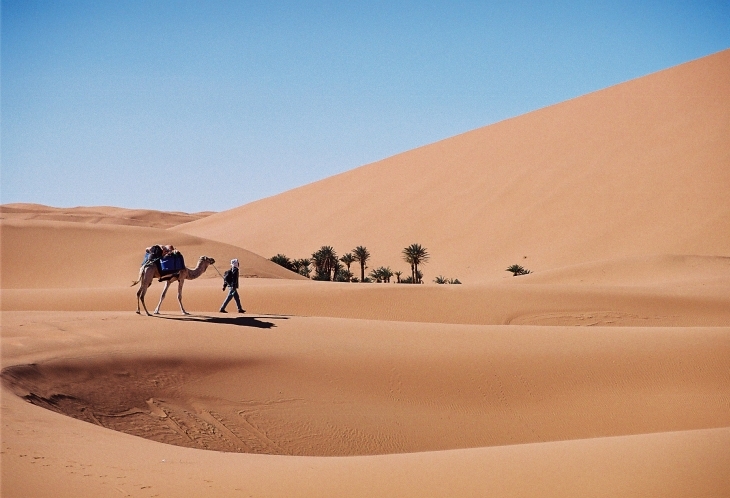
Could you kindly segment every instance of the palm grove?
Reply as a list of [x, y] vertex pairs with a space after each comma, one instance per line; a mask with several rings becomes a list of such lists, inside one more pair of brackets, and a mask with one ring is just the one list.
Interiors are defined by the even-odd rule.
[[[430, 256], [426, 249], [419, 244], [412, 244], [402, 250], [402, 256], [405, 262], [410, 265], [410, 274], [402, 278], [403, 272], [399, 271], [392, 271], [390, 267], [381, 266], [373, 269], [366, 275], [367, 264], [371, 256], [369, 250], [363, 246], [358, 246], [339, 258], [332, 246], [323, 246], [312, 254], [311, 258], [299, 259], [291, 259], [283, 254], [278, 254], [269, 259], [274, 263], [313, 280], [345, 282], [366, 282], [389, 283], [394, 276], [397, 283], [423, 283], [423, 274], [418, 267], [428, 262]], [[448, 279], [439, 275], [433, 282], [459, 284], [458, 279]], [[359, 276], [352, 270], [359, 270]]]

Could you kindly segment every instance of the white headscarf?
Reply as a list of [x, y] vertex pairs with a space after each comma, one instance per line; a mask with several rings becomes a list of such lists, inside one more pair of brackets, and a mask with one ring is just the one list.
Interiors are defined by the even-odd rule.
[[238, 259], [232, 259], [231, 262], [231, 266], [237, 268], [239, 267], [239, 263]]

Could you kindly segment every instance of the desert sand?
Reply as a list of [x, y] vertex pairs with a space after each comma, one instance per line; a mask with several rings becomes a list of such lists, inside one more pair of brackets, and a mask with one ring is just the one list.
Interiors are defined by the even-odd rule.
[[60, 208], [36, 204], [24, 203], [15, 203], [0, 206], [0, 220], [45, 220], [100, 224], [108, 224], [168, 228], [184, 223], [200, 219], [214, 213], [212, 212], [191, 213], [175, 212], [162, 212], [145, 209], [128, 209], [108, 206]]
[[[0, 491], [3, 497], [82, 496], [265, 496], [726, 497], [730, 495], [730, 181], [730, 50], [456, 137], [227, 212], [197, 215], [91, 207], [75, 210], [13, 205], [0, 208], [2, 415]], [[201, 254], [214, 258], [221, 273], [233, 257], [241, 259], [243, 315], [216, 312], [225, 295], [215, 268], [184, 286], [185, 317], [169, 295], [159, 316], [136, 315], [135, 281], [145, 246], [170, 242], [182, 251], [190, 268]], [[419, 241], [431, 252], [424, 285], [313, 282], [266, 260], [275, 253], [304, 258], [323, 244], [333, 244], [340, 254], [360, 244], [374, 253], [370, 266], [389, 265], [399, 270], [402, 246]], [[503, 270], [515, 262], [534, 271], [516, 278]], [[461, 279], [464, 285], [431, 284], [437, 273]], [[153, 283], [146, 304], [155, 305], [163, 284]], [[300, 212], [329, 226], [301, 222]]]

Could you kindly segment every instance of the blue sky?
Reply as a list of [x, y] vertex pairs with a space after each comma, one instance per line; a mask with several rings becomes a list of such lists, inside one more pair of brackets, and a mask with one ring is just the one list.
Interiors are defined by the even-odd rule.
[[266, 197], [379, 159], [728, 48], [730, 44], [730, 1], [445, 2], [425, 1], [403, 2], [86, 1], [1, 1], [1, 140], [0, 203], [33, 202], [59, 206], [100, 205], [185, 211], [224, 210]]

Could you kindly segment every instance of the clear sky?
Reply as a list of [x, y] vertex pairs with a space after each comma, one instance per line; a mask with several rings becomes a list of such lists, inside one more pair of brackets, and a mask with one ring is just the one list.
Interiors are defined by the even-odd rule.
[[[33, 202], [59, 206], [100, 205], [185, 211], [224, 210], [330, 176], [379, 159], [728, 48], [730, 44], [730, 1], [637, 1], [533, 2], [387, 1], [383, 2], [229, 1], [72, 1], [3, 0], [1, 7], [1, 140], [0, 203]], [[397, 184], [386, 187], [397, 195]]]

